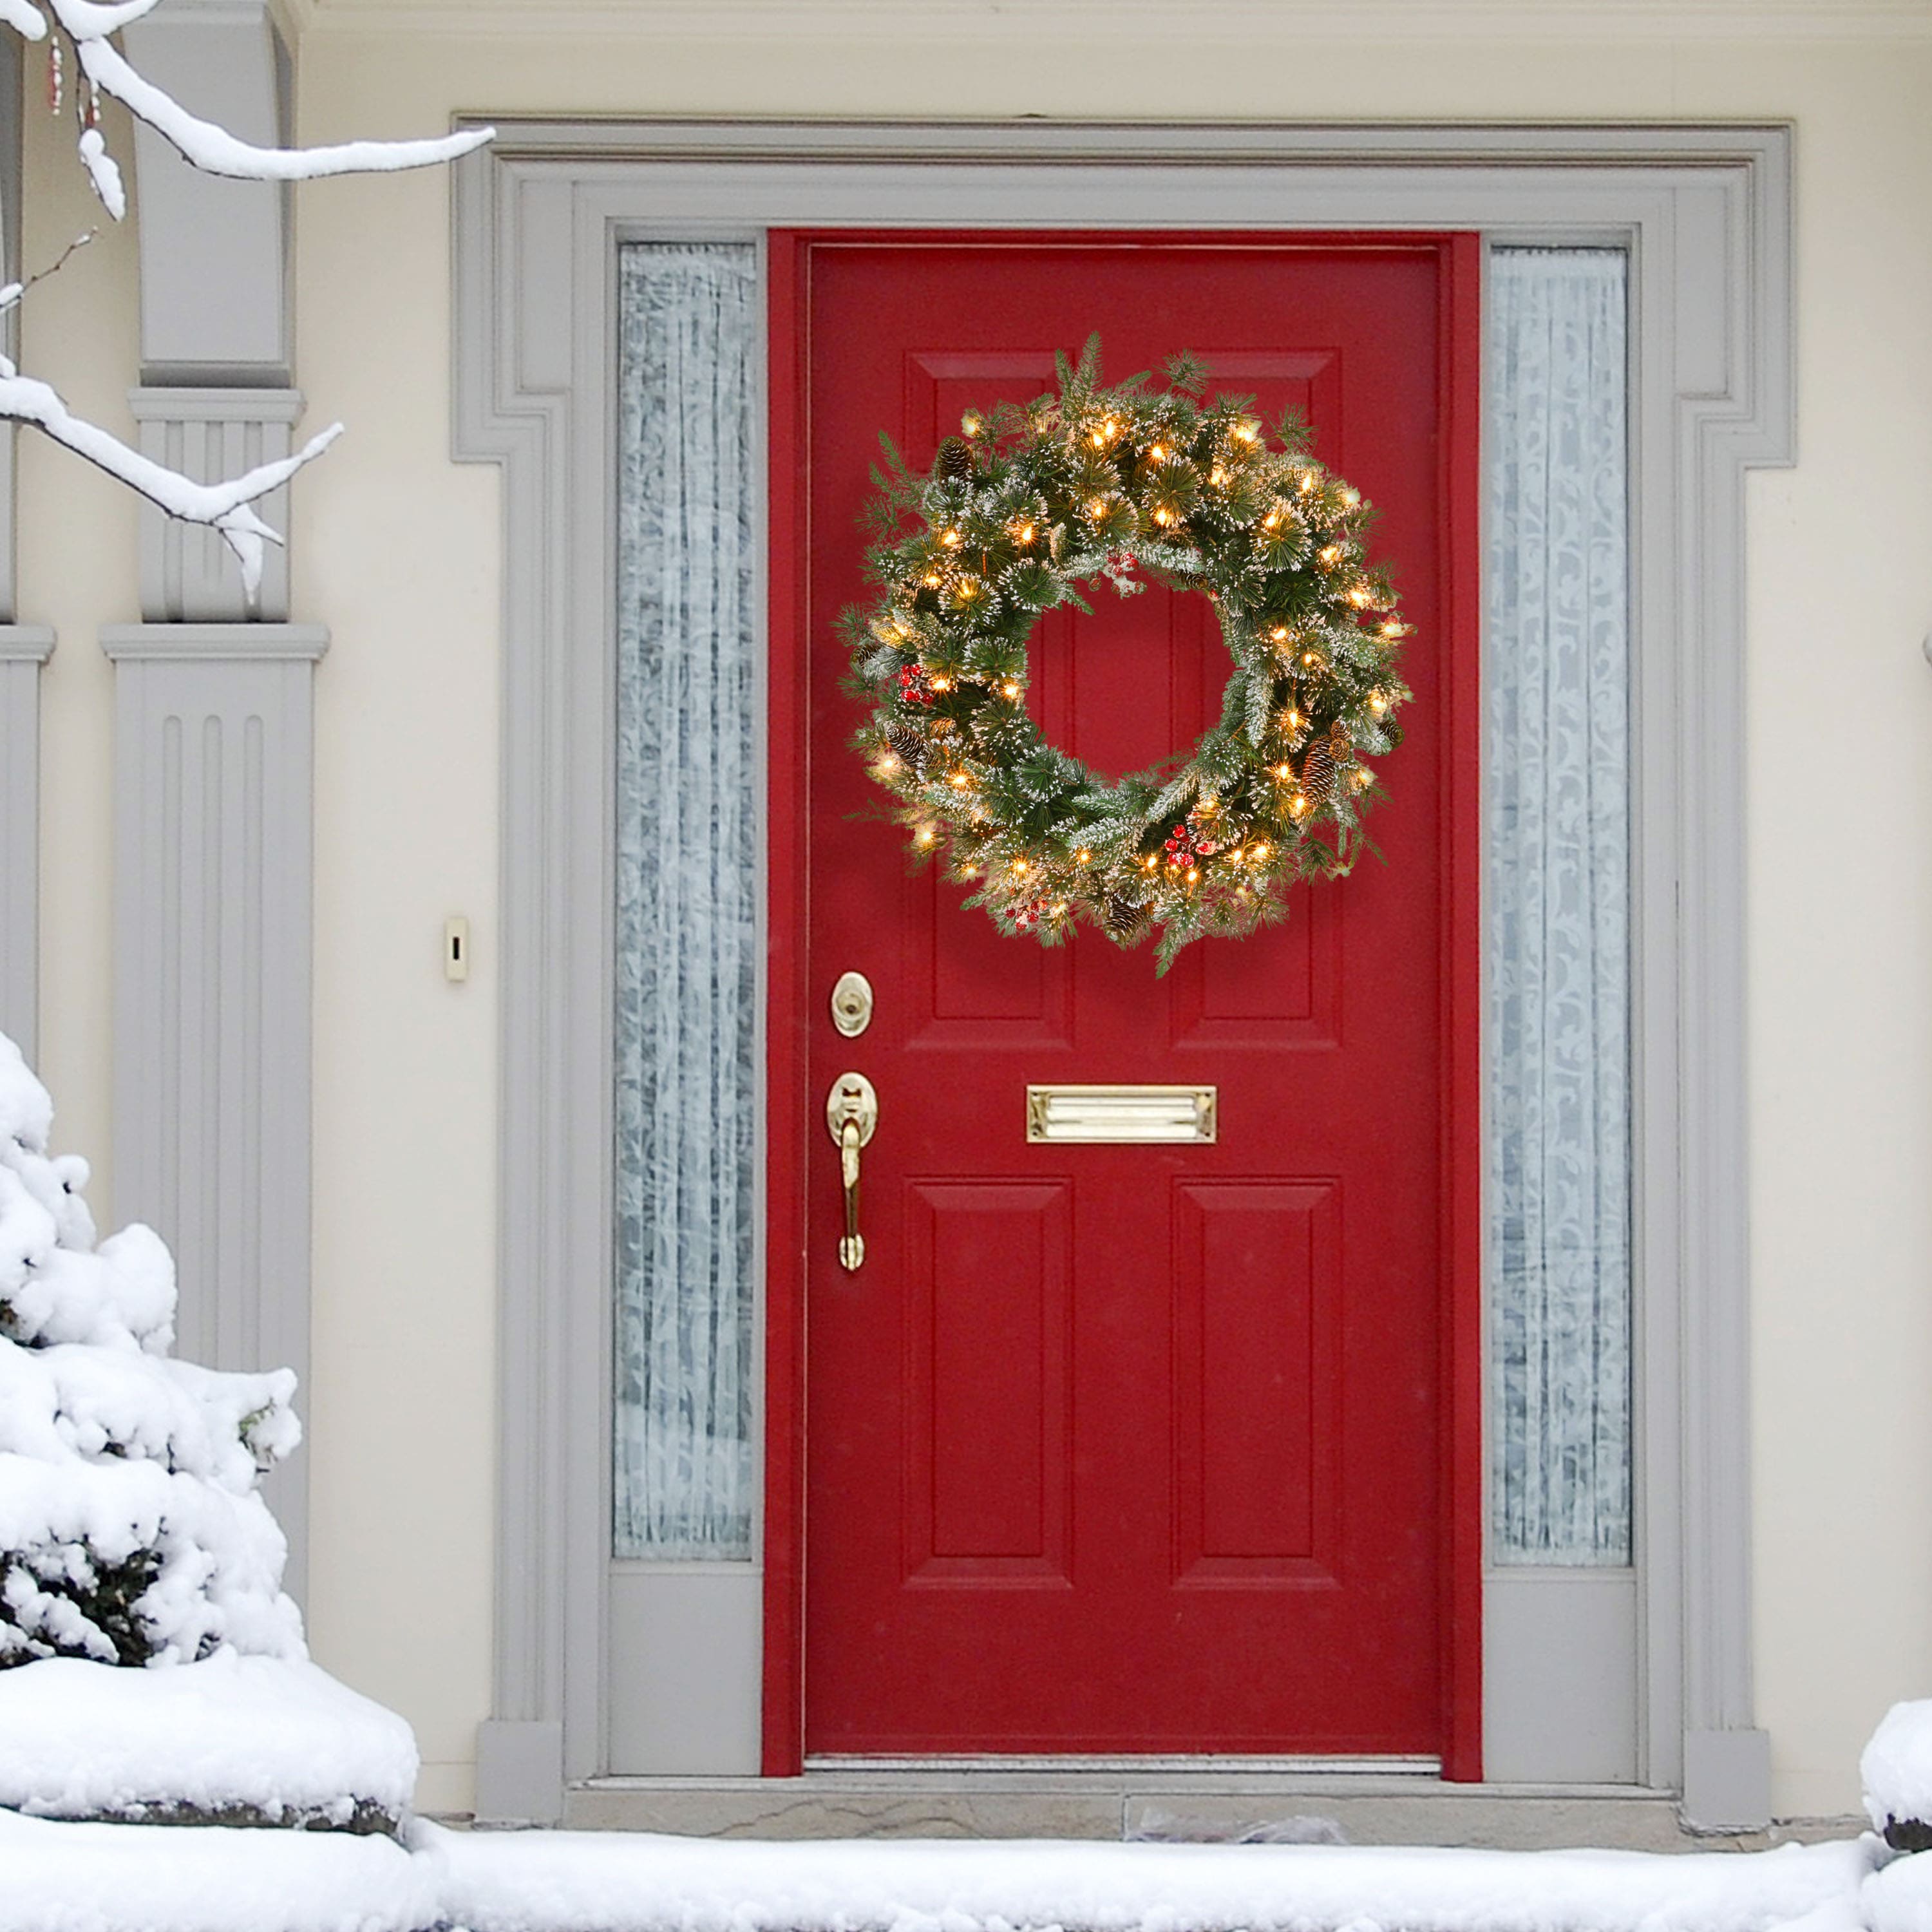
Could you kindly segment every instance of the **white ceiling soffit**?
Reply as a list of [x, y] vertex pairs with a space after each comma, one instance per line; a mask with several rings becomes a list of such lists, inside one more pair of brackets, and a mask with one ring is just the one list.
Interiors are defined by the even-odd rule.
[[895, 38], [996, 43], [1018, 34], [1033, 44], [1060, 31], [1082, 38], [1100, 31], [1133, 38], [1142, 28], [1198, 46], [1204, 40], [1493, 38], [1554, 42], [1755, 39], [1932, 40], [1932, 0], [271, 0], [292, 34], [418, 35], [485, 38], [556, 35], [636, 39], [814, 38], [890, 30]]

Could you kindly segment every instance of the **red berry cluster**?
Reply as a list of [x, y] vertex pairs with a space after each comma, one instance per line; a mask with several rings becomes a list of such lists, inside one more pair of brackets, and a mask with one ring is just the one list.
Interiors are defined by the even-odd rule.
[[1222, 842], [1216, 836], [1213, 827], [1204, 825], [1192, 814], [1188, 820], [1176, 825], [1164, 843], [1166, 860], [1170, 866], [1178, 868], [1196, 863], [1219, 850]]
[[910, 665], [902, 668], [897, 674], [901, 697], [904, 702], [926, 706], [933, 702], [934, 694], [926, 681], [926, 674], [922, 667]]
[[1048, 901], [1043, 896], [1015, 905], [1012, 911], [1012, 920], [1015, 931], [1022, 932], [1032, 929], [1047, 910]]

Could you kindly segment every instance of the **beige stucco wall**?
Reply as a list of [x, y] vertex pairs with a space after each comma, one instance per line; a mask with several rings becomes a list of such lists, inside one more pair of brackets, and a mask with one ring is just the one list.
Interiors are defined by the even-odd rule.
[[[1546, 8], [1532, 39], [1487, 37], [1477, 8], [1462, 39], [1382, 33], [1353, 44], [1298, 41], [1298, 8], [1080, 8], [1081, 37], [1057, 45], [1053, 4], [902, 12], [966, 24], [811, 34], [805, 0], [706, 41], [689, 8], [573, 8], [560, 32], [523, 32], [509, 7], [419, 7], [333, 0], [304, 29], [296, 98], [304, 140], [438, 130], [454, 112], [1153, 117], [1792, 119], [1797, 124], [1798, 466], [1756, 477], [1750, 490], [1749, 776], [1756, 1621], [1760, 1720], [1772, 1732], [1780, 1814], [1853, 1809], [1858, 1745], [1888, 1701], [1932, 1688], [1932, 676], [1918, 649], [1932, 614], [1932, 34], [1678, 44], [1643, 23], [1618, 44], [1577, 38], [1570, 8]], [[476, 1723], [488, 1712], [490, 1658], [498, 529], [494, 474], [448, 462], [448, 188], [434, 173], [304, 188], [296, 235], [299, 380], [316, 422], [344, 418], [351, 433], [297, 488], [295, 615], [332, 628], [318, 685], [315, 1340], [308, 1408], [315, 1506], [310, 1631], [320, 1659], [412, 1718], [424, 1748], [424, 1804], [464, 1805]], [[110, 678], [93, 632], [136, 613], [132, 509], [107, 484], [51, 450], [22, 455], [22, 616], [58, 624], [64, 640], [48, 680], [44, 1064], [62, 1102], [64, 1144], [107, 1146]], [[132, 250], [116, 236], [34, 301], [28, 354], [112, 423], [134, 368]], [[34, 117], [30, 262], [90, 219], [69, 164]], [[440, 976], [441, 924], [454, 911], [472, 919], [476, 970], [460, 988]]]
[[[58, 1136], [62, 1148], [86, 1153], [92, 1166], [92, 1200], [111, 1201], [111, 955], [112, 670], [95, 642], [101, 625], [138, 617], [136, 502], [126, 490], [35, 434], [18, 436], [16, 482], [17, 614], [22, 620], [56, 625], [59, 638], [41, 679], [41, 983], [39, 1069], [58, 1099]], [[73, 157], [71, 122], [35, 112], [26, 116], [21, 260], [28, 274], [44, 269], [82, 233], [102, 231], [25, 299], [20, 320], [22, 368], [57, 386], [74, 410], [131, 441], [136, 434], [127, 398], [138, 361], [137, 268], [134, 226], [108, 224]], [[124, 116], [111, 111], [104, 125], [121, 154], [133, 146]], [[29, 99], [40, 100], [40, 63], [30, 59]]]

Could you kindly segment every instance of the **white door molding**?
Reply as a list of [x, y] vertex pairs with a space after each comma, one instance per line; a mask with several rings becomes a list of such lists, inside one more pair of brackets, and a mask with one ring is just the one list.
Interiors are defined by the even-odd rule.
[[1628, 247], [1632, 258], [1636, 797], [1639, 1558], [1634, 1582], [1638, 1778], [1682, 1792], [1687, 1817], [1712, 1828], [1761, 1824], [1769, 1813], [1769, 1747], [1754, 1721], [1750, 1653], [1742, 750], [1744, 472], [1792, 458], [1790, 130], [1780, 127], [1327, 127], [501, 122], [498, 141], [456, 169], [454, 454], [504, 472], [504, 831], [496, 1645], [495, 1711], [479, 1747], [478, 1816], [554, 1820], [566, 1784], [604, 1772], [608, 1506], [610, 702], [613, 260], [624, 238], [752, 238], [776, 226], [1481, 230], [1495, 244], [1594, 243]]

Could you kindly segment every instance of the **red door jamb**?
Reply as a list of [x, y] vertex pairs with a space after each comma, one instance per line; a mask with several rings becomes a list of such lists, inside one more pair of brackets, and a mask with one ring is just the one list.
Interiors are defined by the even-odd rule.
[[808, 927], [807, 652], [802, 620], [806, 530], [798, 460], [806, 446], [803, 280], [807, 256], [797, 234], [773, 230], [767, 238], [769, 457], [767, 774], [768, 895], [766, 1126], [767, 1155], [764, 1394], [765, 1491], [764, 1537], [763, 1772], [766, 1777], [796, 1776], [803, 1767], [803, 1402], [806, 1167], [808, 1119], [806, 989], [802, 984]]
[[1447, 1450], [1443, 1469], [1444, 1776], [1454, 1781], [1481, 1779], [1483, 1497], [1481, 1260], [1480, 691], [1480, 236], [1461, 232], [1443, 237], [1444, 297], [1438, 310], [1444, 416], [1441, 462], [1442, 554], [1448, 563], [1445, 698], [1448, 706], [1442, 774], [1445, 896], [1443, 929], [1443, 1230], [1442, 1405]]

